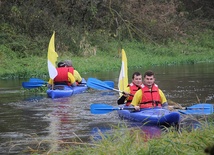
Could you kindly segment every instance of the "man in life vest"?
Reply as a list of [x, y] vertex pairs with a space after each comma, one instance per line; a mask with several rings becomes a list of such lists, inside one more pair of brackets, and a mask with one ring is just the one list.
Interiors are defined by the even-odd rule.
[[168, 109], [168, 104], [165, 96], [163, 92], [157, 87], [159, 86], [154, 83], [155, 81], [155, 74], [151, 71], [146, 71], [144, 75], [144, 78], [142, 88], [136, 92], [133, 99], [130, 105], [135, 107], [135, 110], [139, 110], [142, 108], [149, 108], [158, 107], [162, 107], [166, 109]]
[[138, 72], [134, 72], [132, 76], [132, 81], [125, 89], [122, 96], [117, 100], [118, 105], [126, 103], [126, 106], [129, 106], [132, 101], [133, 98], [136, 92], [140, 89], [141, 89], [142, 83], [142, 75]]
[[66, 60], [62, 62], [66, 63], [65, 64], [67, 68], [68, 67], [70, 73], [72, 73], [77, 83], [78, 84], [82, 82], [82, 78], [77, 70], [75, 69], [74, 68], [71, 60]]
[[48, 87], [51, 87], [54, 82], [54, 85], [65, 85], [65, 84], [69, 86], [76, 86], [76, 84], [74, 76], [69, 72], [67, 67], [66, 67], [65, 63], [61, 62], [58, 63], [58, 68], [56, 68], [58, 73], [56, 77], [52, 80], [53, 79], [49, 79], [48, 85], [49, 83]]

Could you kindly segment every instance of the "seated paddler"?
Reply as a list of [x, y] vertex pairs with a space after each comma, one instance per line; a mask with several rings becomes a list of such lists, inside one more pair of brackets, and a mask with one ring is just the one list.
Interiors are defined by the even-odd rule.
[[56, 77], [52, 80], [53, 79], [49, 79], [48, 85], [49, 89], [53, 84], [56, 85], [61, 85], [76, 86], [76, 81], [73, 75], [71, 74], [66, 66], [67, 65], [63, 62], [59, 62], [58, 65], [58, 67], [56, 69], [58, 73]]
[[157, 84], [155, 84], [155, 75], [152, 71], [148, 70], [150, 71], [146, 71], [144, 75], [143, 84], [140, 89], [136, 92], [130, 106], [134, 106], [135, 110], [139, 110], [145, 108], [161, 107], [167, 109], [168, 109], [168, 104], [165, 96], [161, 89], [160, 90]]
[[133, 98], [136, 92], [140, 89], [141, 89], [142, 81], [142, 75], [138, 72], [134, 72], [132, 75], [132, 82], [129, 84], [128, 85], [125, 89], [122, 96], [117, 100], [118, 105], [123, 104], [125, 103], [127, 107], [128, 106], [129, 106], [132, 101]]
[[73, 64], [71, 60], [66, 60], [62, 62], [65, 63], [66, 67], [68, 68], [70, 73], [72, 73], [72, 74], [74, 77], [76, 81], [76, 83], [77, 85], [81, 83], [82, 83], [82, 78], [78, 71], [73, 67]]

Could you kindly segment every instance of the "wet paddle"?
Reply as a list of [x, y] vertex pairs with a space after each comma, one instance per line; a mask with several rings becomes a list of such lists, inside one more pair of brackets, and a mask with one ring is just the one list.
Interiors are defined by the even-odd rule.
[[187, 107], [183, 110], [177, 110], [181, 113], [184, 114], [199, 115], [207, 115], [212, 114], [214, 113], [214, 109], [213, 104], [205, 103], [199, 103], [201, 104], [196, 104], [189, 107]]
[[111, 90], [119, 92], [124, 94], [125, 93], [121, 91], [113, 88], [109, 86], [104, 82], [95, 78], [88, 78], [87, 82], [87, 86], [94, 89], [99, 90]]
[[46, 86], [47, 82], [41, 79], [37, 78], [30, 78], [28, 82], [22, 82], [22, 84], [23, 88], [30, 89], [36, 88], [44, 86]]
[[37, 78], [31, 78], [30, 77], [29, 82], [36, 83], [48, 84], [47, 83], [47, 82], [41, 79]]
[[102, 81], [109, 86], [109, 87], [114, 88], [114, 82], [112, 81]]
[[[47, 82], [41, 79], [37, 78], [30, 78], [28, 82], [22, 82], [22, 84], [23, 88], [30, 89], [36, 88], [44, 86], [46, 86]], [[114, 89], [111, 87], [114, 87], [114, 82], [112, 81], [104, 81], [103, 83], [106, 87]], [[85, 79], [81, 80], [84, 82], [80, 83], [80, 87], [81, 85], [82, 84], [86, 84], [86, 83]]]
[[47, 86], [43, 83], [29, 82], [22, 82], [22, 83], [23, 88], [30, 89], [37, 88], [43, 86]]
[[116, 110], [135, 110], [135, 108], [129, 107], [131, 108], [116, 107], [114, 107], [110, 105], [105, 104], [101, 104], [95, 103], [97, 104], [91, 104], [90, 109], [91, 113], [94, 114], [106, 114]]
[[[201, 115], [207, 115], [212, 114], [214, 113], [213, 104], [203, 103], [199, 104], [196, 104], [192, 106], [188, 107], [182, 107], [187, 110], [179, 110], [179, 112], [184, 114]], [[95, 104], [91, 104], [90, 109], [91, 113], [94, 114], [106, 114], [116, 110], [135, 110], [135, 109], [131, 107], [129, 108], [130, 107], [125, 108], [121, 107], [114, 107], [110, 105], [106, 104], [101, 104], [97, 103]]]
[[[30, 78], [29, 82], [38, 83], [40, 83], [47, 84], [47, 82], [41, 79], [37, 78]], [[107, 85], [114, 85], [113, 81], [107, 81], [104, 83], [107, 83]], [[86, 82], [84, 78], [82, 79], [82, 83], [79, 84], [86, 84]]]

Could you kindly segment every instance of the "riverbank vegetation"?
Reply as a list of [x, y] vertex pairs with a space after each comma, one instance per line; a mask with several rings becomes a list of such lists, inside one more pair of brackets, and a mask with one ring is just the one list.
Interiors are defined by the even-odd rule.
[[0, 20], [0, 74], [1, 78], [14, 78], [39, 77], [48, 78], [47, 63], [47, 49], [49, 41], [54, 30], [56, 33], [56, 41], [55, 39], [56, 51], [59, 56], [58, 60], [67, 59], [71, 59], [74, 63], [75, 68], [82, 73], [105, 70], [118, 70], [121, 64], [120, 53], [120, 49], [123, 47], [127, 54], [129, 67], [136, 67], [156, 65], [167, 65], [187, 63], [196, 63], [202, 61], [214, 61], [213, 53], [214, 45], [213, 33], [214, 29], [213, 12], [213, 3], [211, 0], [193, 1], [180, 0], [160, 1], [155, 0], [145, 1], [132, 0], [122, 1], [113, 1], [109, 0], [105, 1], [96, 0], [72, 1], [67, 0], [57, 1], [45, 1], [39, 0], [35, 2], [21, 0], [19, 1], [10, 1], [2, 0], [0, 6], [0, 11], [1, 15]]
[[[144, 44], [140, 42], [136, 41], [130, 42], [123, 42], [123, 48], [126, 52], [128, 63], [128, 68], [135, 67], [145, 67], [157, 65], [169, 65], [188, 64], [192, 64], [202, 62], [214, 62], [214, 40], [212, 37], [212, 31], [207, 31], [206, 34], [204, 33], [199, 37], [197, 41], [185, 41], [185, 43], [179, 43], [171, 42], [166, 45], [162, 45]], [[16, 53], [12, 51], [7, 49], [1, 48], [1, 57], [0, 72], [1, 78], [23, 78], [40, 77], [44, 79], [48, 79], [47, 61], [47, 57], [45, 54], [42, 56], [31, 56], [24, 58], [19, 58]], [[105, 51], [97, 51], [95, 55], [91, 55], [86, 57], [82, 57], [76, 56], [72, 54], [63, 54], [62, 52], [58, 52], [58, 61], [62, 60], [71, 59], [76, 69], [82, 74], [86, 72], [97, 72], [106, 70], [119, 70], [121, 66], [121, 60], [120, 53], [117, 49], [117, 43], [112, 42], [107, 45], [113, 49], [107, 52]], [[44, 52], [47, 53], [47, 51]]]
[[95, 143], [93, 147], [77, 147], [77, 149], [71, 148], [62, 153], [63, 155], [66, 151], [66, 154], [80, 154], [93, 155], [98, 154], [96, 155], [104, 154], [115, 155], [126, 154], [133, 155], [140, 154], [144, 155], [155, 154], [165, 154], [174, 155], [172, 154], [181, 155], [201, 155], [205, 154], [205, 149], [213, 147], [213, 139], [214, 129], [213, 124], [211, 125], [206, 124], [206, 126], [204, 126], [200, 129], [194, 130], [190, 132], [183, 130], [181, 134], [172, 130], [162, 134], [162, 136], [148, 140], [146, 139], [146, 135], [139, 129], [135, 129], [127, 130], [124, 132], [118, 132], [112, 136], [107, 137], [103, 136], [103, 140], [99, 141], [99, 143]]
[[[111, 133], [99, 133], [99, 139], [91, 137], [92, 141], [88, 143], [83, 143], [80, 139], [72, 142], [65, 142], [61, 141], [55, 142], [62, 147], [64, 146], [66, 148], [60, 151], [55, 150], [58, 148], [51, 148], [50, 150], [46, 150], [45, 153], [50, 154], [65, 155], [63, 154], [72, 155], [99, 155], [103, 154], [108, 155], [122, 155], [120, 154], [129, 155], [148, 155], [152, 154], [187, 155], [206, 155], [206, 153], [209, 155], [214, 149], [213, 137], [214, 133], [214, 127], [213, 116], [207, 117], [203, 117], [196, 119], [194, 116], [187, 119], [193, 119], [194, 124], [190, 123], [186, 123], [185, 128], [178, 132], [172, 128], [163, 128], [161, 135], [157, 133], [152, 133], [154, 137], [149, 137], [147, 133], [140, 128], [142, 127], [129, 128], [123, 127], [123, 129], [117, 127], [113, 127]], [[54, 143], [52, 140], [50, 143]], [[42, 145], [42, 143], [39, 144]]]

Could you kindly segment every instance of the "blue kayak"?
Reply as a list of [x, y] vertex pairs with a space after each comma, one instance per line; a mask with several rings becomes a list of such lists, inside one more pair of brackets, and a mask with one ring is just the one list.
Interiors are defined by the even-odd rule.
[[213, 104], [205, 103], [199, 103], [201, 104], [196, 104], [189, 107], [185, 107], [187, 108], [184, 110], [179, 110], [180, 113], [188, 115], [207, 115], [212, 114], [214, 113], [214, 109]]
[[[164, 125], [168, 126], [175, 125], [179, 124], [181, 117], [179, 113], [177, 112], [173, 112], [169, 110], [157, 107], [153, 108], [148, 108], [142, 109], [139, 111], [122, 110], [118, 110], [118, 113], [121, 118], [124, 118], [133, 121], [140, 122], [144, 124], [151, 125]], [[123, 108], [127, 108], [127, 106], [123, 106]]]
[[48, 89], [47, 92], [48, 97], [52, 98], [52, 99], [56, 98], [69, 97], [75, 94], [78, 94], [84, 92], [88, 88], [86, 84], [86, 81], [83, 77], [82, 82], [82, 83], [77, 86], [74, 87], [65, 85], [55, 85], [55, 89], [51, 90], [53, 89]]

